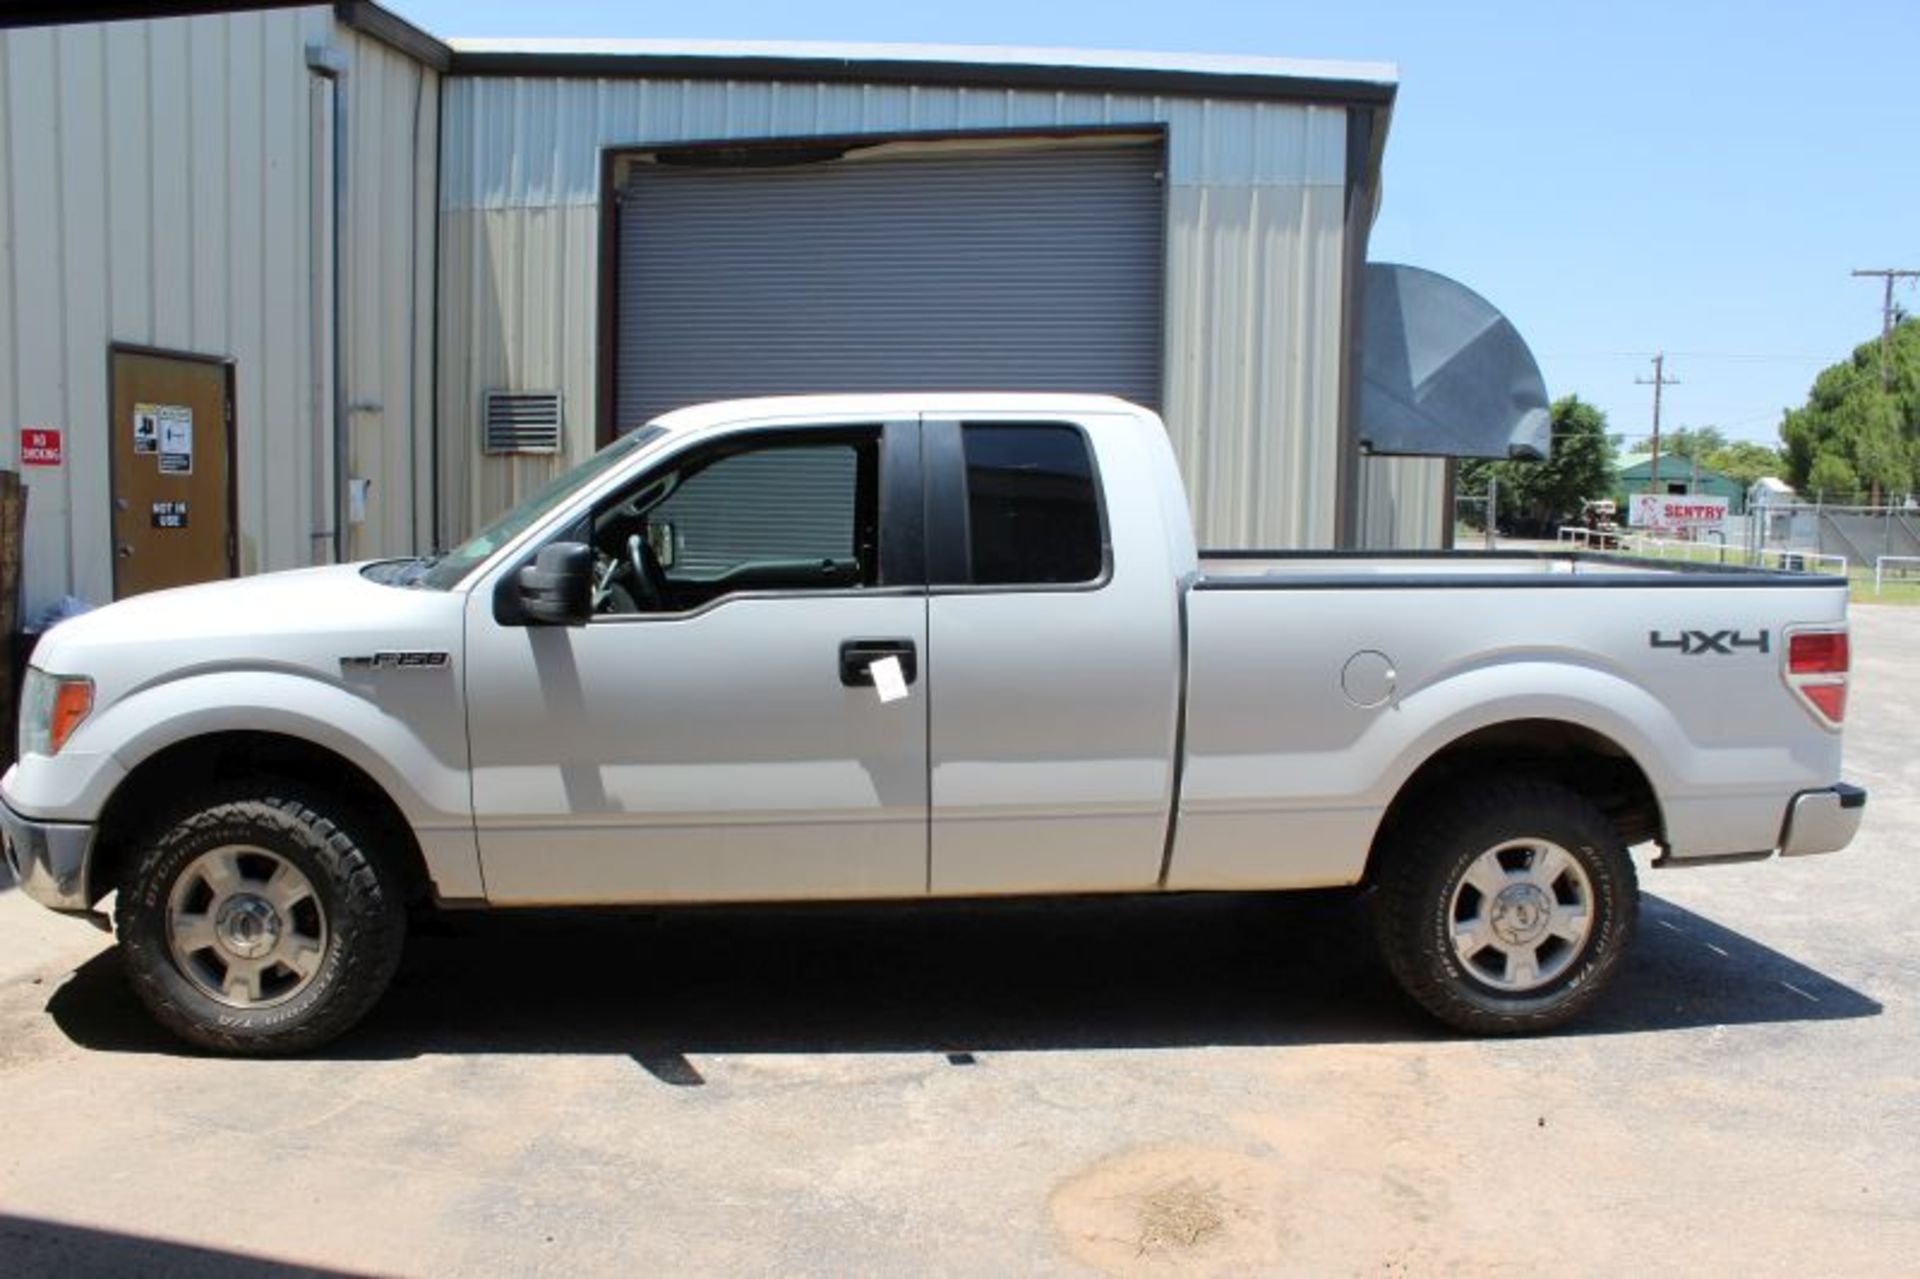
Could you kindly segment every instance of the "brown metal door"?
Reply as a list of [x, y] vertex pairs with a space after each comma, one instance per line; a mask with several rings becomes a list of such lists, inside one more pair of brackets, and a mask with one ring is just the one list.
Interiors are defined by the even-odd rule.
[[111, 451], [115, 598], [233, 575], [231, 366], [222, 360], [116, 348], [111, 355]]

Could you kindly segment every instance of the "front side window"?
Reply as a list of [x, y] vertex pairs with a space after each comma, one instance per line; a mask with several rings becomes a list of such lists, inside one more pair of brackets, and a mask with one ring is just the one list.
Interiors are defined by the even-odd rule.
[[597, 564], [596, 611], [604, 613], [685, 612], [731, 594], [756, 591], [845, 589], [872, 586], [878, 581], [878, 432], [874, 430], [778, 433], [745, 437], [696, 451], [653, 473], [596, 515], [592, 534]]
[[408, 579], [409, 584], [429, 589], [449, 590], [496, 551], [641, 449], [646, 447], [665, 434], [663, 428], [652, 425], [625, 434], [572, 469], [552, 478], [546, 485], [443, 556], [421, 562], [419, 571]]
[[967, 482], [968, 540], [972, 582], [977, 585], [1073, 584], [1098, 580], [1105, 568], [1105, 548], [1093, 466], [1085, 435], [1075, 427], [1052, 424], [968, 424], [962, 430]]

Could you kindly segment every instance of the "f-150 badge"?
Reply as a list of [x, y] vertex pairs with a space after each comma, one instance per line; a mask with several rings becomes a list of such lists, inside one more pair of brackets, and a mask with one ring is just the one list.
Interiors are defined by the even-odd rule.
[[1684, 630], [1669, 638], [1658, 630], [1650, 632], [1650, 646], [1655, 649], [1672, 649], [1686, 655], [1702, 655], [1710, 653], [1732, 656], [1738, 649], [1750, 649], [1763, 654], [1770, 651], [1770, 634], [1764, 629], [1751, 637], [1738, 630], [1703, 631], [1699, 630]]
[[450, 655], [447, 651], [389, 650], [361, 656], [344, 656], [339, 660], [344, 670], [414, 669], [439, 669], [450, 665]]

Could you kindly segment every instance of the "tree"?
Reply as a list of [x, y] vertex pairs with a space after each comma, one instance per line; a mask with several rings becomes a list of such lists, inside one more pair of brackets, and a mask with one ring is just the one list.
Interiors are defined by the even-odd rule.
[[1604, 412], [1570, 394], [1551, 405], [1552, 437], [1550, 457], [1539, 461], [1467, 461], [1460, 467], [1460, 488], [1463, 493], [1484, 493], [1489, 477], [1499, 481], [1502, 510], [1522, 524], [1542, 531], [1570, 521], [1580, 515], [1583, 499], [1607, 498], [1616, 485], [1615, 448], [1607, 432]]
[[1702, 466], [1734, 480], [1745, 490], [1762, 477], [1783, 475], [1787, 469], [1785, 459], [1779, 449], [1751, 441], [1734, 441], [1704, 455], [1701, 460]]
[[[1684, 478], [1695, 461], [1701, 469], [1719, 473], [1747, 488], [1763, 476], [1782, 476], [1789, 470], [1781, 450], [1755, 442], [1728, 440], [1720, 428], [1714, 426], [1682, 427], [1661, 437], [1662, 475], [1668, 479]], [[1639, 437], [1635, 442], [1635, 452], [1650, 452], [1650, 437]], [[1675, 470], [1675, 461], [1686, 464]]]
[[1712, 426], [1697, 427], [1682, 427], [1662, 437], [1662, 457], [1670, 456], [1692, 460], [1698, 459], [1704, 467], [1708, 455], [1726, 448], [1729, 442], [1719, 428]]
[[1843, 501], [1858, 493], [1858, 478], [1851, 466], [1839, 453], [1829, 452], [1818, 455], [1802, 488], [1812, 496], [1821, 499], [1837, 498]]
[[1852, 501], [1866, 488], [1871, 501], [1913, 491], [1920, 468], [1920, 322], [1904, 319], [1892, 332], [1884, 371], [1881, 342], [1877, 337], [1856, 347], [1849, 359], [1825, 368], [1816, 378], [1804, 406], [1786, 413], [1781, 429], [1790, 481], [1804, 492], [1824, 493], [1827, 501]]

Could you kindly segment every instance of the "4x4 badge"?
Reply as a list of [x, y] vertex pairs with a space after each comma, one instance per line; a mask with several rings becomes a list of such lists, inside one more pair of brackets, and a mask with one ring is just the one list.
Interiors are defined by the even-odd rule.
[[1700, 655], [1710, 653], [1729, 655], [1742, 648], [1751, 649], [1763, 654], [1770, 651], [1770, 634], [1764, 629], [1752, 638], [1737, 630], [1704, 631], [1700, 630], [1684, 630], [1671, 639], [1658, 630], [1650, 632], [1650, 647], [1657, 649], [1672, 649], [1686, 655]]

